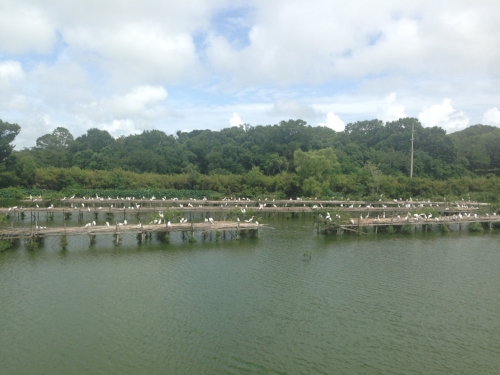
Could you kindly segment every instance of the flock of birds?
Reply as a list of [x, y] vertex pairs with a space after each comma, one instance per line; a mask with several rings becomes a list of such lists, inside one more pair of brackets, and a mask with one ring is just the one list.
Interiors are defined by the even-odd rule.
[[[391, 220], [398, 221], [427, 221], [454, 220], [458, 221], [473, 218], [478, 218], [478, 214], [470, 212], [451, 215], [447, 215], [443, 217], [433, 217], [432, 213], [416, 213], [412, 214], [408, 211], [405, 216], [398, 215]], [[82, 208], [87, 207], [88, 211], [91, 211], [91, 205], [95, 205], [95, 201], [129, 201], [130, 205], [127, 209], [140, 209], [141, 205], [137, 201], [154, 201], [158, 199], [153, 195], [150, 199], [142, 195], [142, 198], [130, 197], [117, 197], [114, 199], [109, 196], [105, 198], [96, 194], [95, 198], [83, 196], [81, 199], [89, 202], [86, 207], [85, 202], [79, 202]], [[439, 203], [433, 203], [429, 200], [414, 200], [410, 198], [406, 200], [400, 199], [392, 199], [394, 207], [410, 209], [422, 209], [427, 207], [440, 209]], [[370, 209], [380, 208], [385, 209], [387, 208], [386, 202], [382, 202], [382, 195], [380, 195], [379, 204], [376, 208], [373, 204], [356, 204], [352, 203], [344, 207], [344, 203], [340, 203], [339, 207], [342, 209], [348, 209], [363, 208], [368, 210], [367, 215], [360, 214], [359, 218], [361, 222], [370, 218]], [[230, 203], [236, 203], [235, 208], [240, 203], [244, 203], [244, 207], [239, 207], [242, 214], [245, 214], [248, 208], [248, 202], [253, 202], [248, 198], [235, 198], [231, 197], [222, 199], [226, 206]], [[457, 201], [453, 202], [454, 207], [461, 210], [478, 210], [479, 207], [469, 200], [462, 199], [462, 201]], [[258, 210], [262, 210], [267, 207], [272, 207], [277, 208], [275, 200], [266, 198], [262, 200], [258, 198]], [[159, 213], [160, 218], [150, 221], [149, 225], [159, 225], [163, 224], [171, 227], [173, 222], [165, 220], [163, 212]], [[325, 208], [321, 202], [310, 207], [314, 210], [319, 210]], [[386, 214], [384, 211], [381, 216], [379, 213], [376, 218], [371, 220], [379, 221], [386, 219]], [[328, 211], [325, 217], [320, 214], [319, 218], [324, 220], [333, 221], [331, 216]], [[195, 198], [190, 198], [190, 202], [186, 204], [186, 207], [194, 207], [193, 203], [198, 200]], [[163, 201], [177, 201], [179, 198], [168, 198], [164, 196], [160, 198]], [[84, 227], [90, 227], [98, 225], [95, 220], [84, 225]], [[30, 196], [30, 201], [35, 202], [42, 199], [41, 195], [37, 197]], [[75, 200], [75, 194], [70, 197], [63, 197], [61, 201], [71, 200]], [[8, 211], [23, 209], [22, 207], [15, 206], [8, 208]], [[214, 218], [205, 218], [205, 222], [215, 224]], [[187, 223], [189, 219], [182, 217], [179, 221], [180, 224]], [[118, 222], [117, 226], [127, 225], [127, 219], [122, 222]], [[248, 223], [252, 223], [254, 219], [253, 215], [251, 218], [243, 221]], [[76, 203], [72, 202], [70, 206], [74, 209], [78, 207]], [[39, 226], [36, 222], [36, 229], [45, 229], [46, 227]], [[340, 220], [341, 218], [339, 214], [335, 214], [335, 218]], [[354, 225], [354, 220], [352, 217], [348, 220]], [[179, 203], [179, 207], [183, 208], [185, 203]], [[52, 203], [47, 209], [50, 210], [54, 207]], [[491, 214], [491, 217], [498, 216], [496, 212]], [[200, 201], [207, 201], [207, 197], [203, 197]], [[295, 201], [302, 201], [302, 198], [297, 197]], [[450, 209], [449, 205], [443, 209], [446, 211]], [[96, 209], [103, 210], [102, 205]], [[197, 207], [203, 207], [199, 202]], [[143, 226], [139, 221], [138, 227]], [[106, 226], [110, 226], [109, 222], [106, 222]], [[490, 218], [490, 213], [485, 215]], [[345, 201], [350, 202], [349, 197]], [[113, 209], [113, 203], [109, 206]], [[39, 208], [37, 202], [35, 207]], [[292, 197], [288, 200], [293, 201]], [[237, 218], [238, 223], [241, 220]]]

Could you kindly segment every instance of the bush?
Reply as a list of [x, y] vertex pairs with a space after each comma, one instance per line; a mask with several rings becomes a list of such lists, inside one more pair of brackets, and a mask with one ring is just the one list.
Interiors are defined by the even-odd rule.
[[401, 229], [401, 233], [406, 234], [412, 234], [414, 231], [414, 226], [410, 224], [405, 224]]
[[12, 247], [12, 243], [9, 241], [0, 241], [0, 252], [1, 252], [8, 249]]
[[484, 229], [480, 223], [474, 222], [470, 224], [468, 228], [469, 232], [475, 232], [479, 233], [484, 231]]
[[439, 227], [439, 231], [442, 233], [448, 233], [450, 232], [450, 228], [449, 228], [448, 224], [440, 224]]

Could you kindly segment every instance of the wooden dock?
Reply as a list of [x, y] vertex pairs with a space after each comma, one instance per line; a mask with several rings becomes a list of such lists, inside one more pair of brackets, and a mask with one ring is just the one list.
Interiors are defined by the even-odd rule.
[[225, 238], [225, 232], [228, 232], [231, 238], [239, 238], [241, 233], [245, 233], [250, 230], [254, 230], [257, 237], [261, 237], [259, 230], [263, 225], [255, 223], [224, 221], [215, 221], [212, 223], [203, 222], [197, 223], [172, 223], [171, 225], [165, 224], [132, 224], [124, 225], [121, 223], [109, 226], [97, 225], [88, 225], [81, 227], [38, 227], [40, 226], [0, 228], [0, 240], [15, 240], [24, 238], [28, 239], [49, 237], [76, 236], [88, 235], [89, 239], [97, 235], [110, 234], [115, 236], [117, 245], [122, 234], [138, 234], [143, 241], [146, 236], [152, 233], [162, 233], [181, 232], [193, 236], [195, 232], [209, 233], [218, 232], [222, 233]]
[[344, 221], [336, 220], [329, 221], [325, 220], [319, 223], [318, 232], [329, 227], [339, 235], [345, 230], [352, 232], [362, 233], [365, 228], [372, 228], [377, 234], [378, 228], [390, 227], [397, 227], [410, 226], [415, 230], [420, 227], [427, 231], [428, 228], [437, 225], [444, 225], [449, 228], [452, 225], [456, 225], [457, 229], [461, 230], [463, 226], [475, 223], [491, 228], [496, 224], [500, 224], [500, 215], [481, 215], [469, 217], [465, 216], [460, 217], [456, 215], [449, 216], [443, 216], [436, 218], [425, 219], [412, 216], [401, 218], [376, 218], [362, 219], [358, 218], [348, 223]]
[[20, 207], [0, 208], [0, 214], [19, 214], [23, 213], [33, 215], [43, 213], [82, 214], [90, 212], [95, 214], [104, 213], [154, 213], [166, 211], [199, 212], [224, 212], [236, 209], [267, 213], [310, 213], [335, 210], [356, 213], [365, 213], [369, 212], [380, 213], [386, 212], [405, 213], [409, 211], [430, 209], [438, 211], [442, 214], [449, 213], [463, 213], [477, 211], [480, 207], [487, 208], [489, 203], [452, 204], [444, 202], [427, 202], [423, 203], [415, 202], [411, 203], [379, 202], [371, 203], [367, 202], [335, 201], [290, 201], [282, 200], [274, 202], [250, 201], [145, 201], [137, 200], [133, 201], [113, 200], [107, 201], [74, 199], [70, 201], [57, 200], [55, 207], [50, 201], [41, 202], [23, 201], [25, 205]]

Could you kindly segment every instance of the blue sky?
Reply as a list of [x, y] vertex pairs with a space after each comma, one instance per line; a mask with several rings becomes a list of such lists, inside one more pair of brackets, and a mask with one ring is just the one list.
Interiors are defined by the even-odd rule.
[[94, 127], [107, 130], [116, 137], [155, 128], [172, 135], [178, 130], [210, 129], [215, 130], [244, 123], [255, 125], [275, 124], [282, 120], [301, 118], [313, 126], [328, 126], [340, 132], [348, 122], [377, 118], [388, 122], [404, 116], [416, 117], [426, 126], [441, 126], [450, 133], [478, 123], [500, 126], [500, 10], [500, 3], [493, 1], [416, 1], [409, 4], [396, 0], [336, 2], [329, 0], [246, 0], [124, 1], [0, 0], [0, 120], [19, 123], [22, 130], [16, 141], [17, 148], [34, 146], [37, 138], [60, 126], [68, 128], [75, 137]]

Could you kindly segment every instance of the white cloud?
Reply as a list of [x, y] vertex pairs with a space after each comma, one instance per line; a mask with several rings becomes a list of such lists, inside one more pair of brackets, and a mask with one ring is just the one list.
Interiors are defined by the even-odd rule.
[[20, 63], [16, 61], [0, 61], [0, 109], [6, 110], [6, 109], [22, 107], [21, 95], [16, 94], [17, 87], [23, 83], [26, 75]]
[[344, 131], [345, 127], [345, 125], [343, 121], [336, 115], [332, 112], [328, 112], [325, 123], [319, 123], [318, 126], [325, 126], [330, 128], [338, 132]]
[[109, 112], [113, 117], [121, 119], [138, 115], [148, 116], [154, 113], [154, 107], [167, 98], [168, 94], [164, 88], [160, 86], [145, 86], [140, 86], [123, 95], [116, 95], [108, 99], [104, 99], [101, 104], [103, 109]]
[[461, 111], [456, 110], [452, 107], [450, 99], [444, 99], [442, 104], [433, 105], [421, 112], [418, 116], [419, 121], [425, 126], [429, 127], [438, 126], [450, 132], [457, 131], [466, 128], [469, 123], [469, 118]]
[[397, 95], [393, 92], [387, 96], [384, 100], [384, 104], [379, 110], [377, 114], [377, 118], [385, 122], [390, 121], [395, 121], [401, 118], [408, 117], [405, 113], [405, 106], [396, 103]]
[[318, 117], [316, 111], [310, 106], [299, 103], [297, 100], [291, 99], [279, 99], [274, 102], [271, 114], [275, 116], [291, 117], [297, 119], [305, 119]]
[[97, 29], [85, 28], [79, 28], [71, 29], [66, 32], [66, 38], [74, 49], [85, 51], [91, 56], [95, 56], [96, 62], [102, 70], [108, 72], [117, 84], [125, 82], [162, 82], [169, 83], [192, 77], [200, 67], [192, 38], [189, 34], [184, 32], [176, 33], [168, 33], [161, 26], [144, 22], [123, 25], [112, 28], [101, 28]]
[[486, 125], [500, 126], [500, 111], [496, 107], [490, 109], [484, 113], [482, 123]]
[[0, 36], [0, 51], [17, 54], [26, 52], [45, 53], [50, 52], [56, 40], [55, 27], [49, 16], [39, 7], [33, 6], [27, 2], [3, 0], [0, 4]]
[[[230, 72], [235, 82], [252, 84], [273, 82], [283, 84], [306, 82], [322, 82], [349, 77], [357, 78], [372, 74], [382, 74], [398, 72], [448, 75], [472, 71], [481, 72], [485, 70], [496, 73], [500, 68], [500, 51], [494, 47], [500, 44], [500, 26], [496, 20], [500, 15], [500, 6], [494, 6], [487, 0], [476, 2], [474, 6], [465, 1], [456, 2], [452, 8], [441, 1], [424, 0], [414, 4], [387, 0], [374, 6], [368, 1], [343, 2], [315, 1], [313, 8], [306, 1], [280, 0], [271, 1], [256, 0], [255, 20], [248, 34], [250, 44], [243, 49], [232, 45], [224, 35], [212, 34], [207, 41], [207, 57], [215, 70], [226, 73]], [[362, 14], [354, 10], [361, 8], [370, 10]]]
[[109, 123], [104, 123], [100, 124], [99, 128], [101, 128], [109, 132], [110, 134], [115, 136], [124, 134], [128, 135], [136, 132], [136, 127], [133, 120], [126, 119], [124, 120], [114, 120]]
[[229, 120], [230, 125], [233, 126], [237, 126], [242, 125], [244, 124], [242, 120], [239, 115], [235, 112], [234, 112], [232, 116]]
[[[106, 125], [115, 136], [153, 126], [168, 132], [204, 128], [219, 129], [227, 124], [228, 113], [236, 112], [254, 125], [270, 124], [291, 118], [302, 118], [312, 123], [335, 124], [334, 113], [340, 113], [345, 123], [378, 117], [387, 121], [406, 115], [415, 117], [420, 113], [425, 124], [443, 126], [449, 131], [464, 127], [467, 123], [496, 122], [496, 112], [484, 112], [485, 108], [499, 108], [500, 96], [500, 3], [488, 0], [446, 2], [442, 0], [423, 0], [415, 2], [355, 0], [348, 2], [316, 0], [313, 6], [303, 0], [192, 0], [176, 1], [147, 0], [121, 3], [105, 0], [96, 3], [82, 0], [66, 1], [0, 0], [0, 108], [2, 120], [19, 123], [23, 129], [15, 144], [30, 146], [28, 140], [54, 130], [43, 122], [43, 115], [49, 114], [53, 126], [65, 126], [77, 137], [90, 127]], [[443, 101], [443, 97], [452, 99], [454, 107], [467, 109], [467, 116]], [[238, 19], [238, 28], [219, 26]]]
[[8, 80], [12, 80], [21, 79], [25, 77], [25, 73], [20, 63], [16, 61], [6, 61], [0, 62], [0, 80], [4, 81]]
[[163, 103], [168, 95], [167, 91], [161, 86], [154, 86], [145, 85], [135, 87], [125, 94], [115, 95], [109, 98], [104, 98], [99, 100], [95, 100], [72, 107], [72, 111], [77, 115], [79, 122], [86, 124], [86, 128], [95, 127], [103, 128], [115, 136], [126, 135], [139, 132], [147, 128], [152, 128], [154, 122], [161, 118], [169, 117], [170, 113], [165, 107]]

